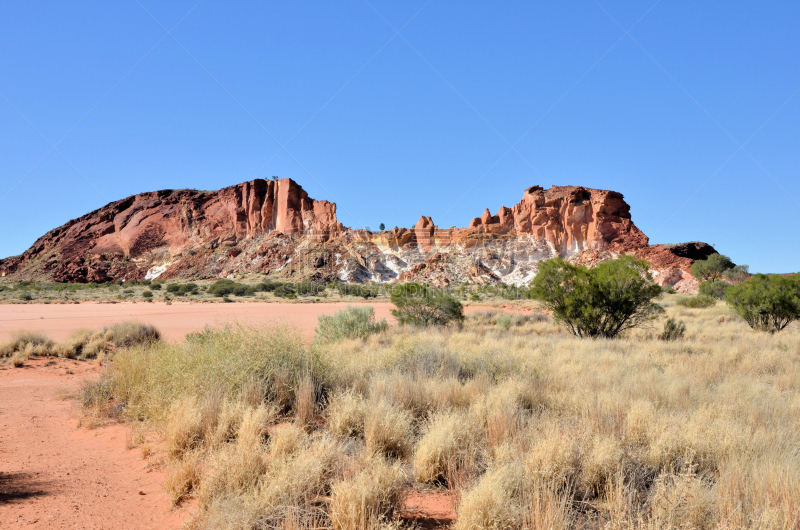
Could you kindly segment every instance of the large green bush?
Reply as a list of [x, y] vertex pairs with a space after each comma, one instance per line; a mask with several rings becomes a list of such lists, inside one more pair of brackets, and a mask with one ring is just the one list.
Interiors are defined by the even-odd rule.
[[756, 274], [750, 279], [729, 288], [726, 294], [725, 299], [733, 309], [737, 313], [754, 329], [773, 333], [781, 330], [795, 320], [800, 319], [800, 274], [789, 276]]
[[415, 283], [408, 283], [394, 287], [390, 298], [392, 303], [397, 307], [391, 311], [401, 325], [427, 326], [434, 325], [445, 325], [452, 322], [459, 322], [464, 319], [463, 308], [460, 302], [446, 293]]
[[731, 284], [725, 281], [716, 280], [718, 281], [709, 281], [701, 283], [699, 287], [699, 294], [721, 300], [723, 300], [726, 292]]
[[339, 311], [332, 315], [319, 315], [316, 331], [317, 338], [325, 342], [335, 342], [347, 338], [353, 339], [358, 338], [362, 339], [372, 334], [383, 331], [388, 328], [387, 320], [376, 321], [374, 310], [372, 306], [348, 306], [344, 309]]
[[593, 269], [573, 265], [560, 258], [550, 259], [541, 264], [530, 291], [530, 296], [544, 304], [546, 308], [552, 311], [554, 319], [563, 324], [576, 335], [582, 337], [614, 337], [620, 333], [649, 321], [658, 313], [663, 312], [663, 308], [652, 301], [662, 293], [661, 287], [653, 282], [647, 261], [635, 259], [631, 256], [624, 256], [602, 263]]
[[702, 282], [709, 281], [715, 281], [721, 279], [726, 271], [735, 267], [734, 263], [727, 256], [716, 253], [709, 256], [704, 260], [698, 260], [693, 263], [691, 267], [691, 272], [693, 276]]

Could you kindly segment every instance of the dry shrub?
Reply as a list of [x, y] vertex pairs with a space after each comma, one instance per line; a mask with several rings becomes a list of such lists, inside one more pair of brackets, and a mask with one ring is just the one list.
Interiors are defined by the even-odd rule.
[[317, 413], [316, 386], [312, 378], [307, 375], [300, 380], [295, 391], [295, 403], [294, 407], [295, 415], [295, 422], [299, 425], [305, 428], [310, 428], [314, 423]]
[[563, 490], [576, 482], [577, 472], [579, 468], [578, 447], [578, 442], [567, 433], [560, 431], [556, 426], [550, 426], [546, 431], [539, 433], [533, 431], [530, 435], [535, 441], [525, 458], [525, 467], [526, 473], [532, 480], [544, 484], [549, 484], [558, 490]]
[[482, 451], [480, 426], [475, 424], [471, 416], [463, 412], [452, 412], [437, 415], [430, 420], [420, 441], [417, 446], [413, 462], [415, 480], [424, 483], [445, 483], [451, 488], [465, 481], [457, 478], [471, 475], [476, 471], [475, 467]]
[[365, 442], [367, 451], [372, 454], [379, 454], [395, 458], [403, 458], [409, 455], [413, 443], [412, 434], [412, 418], [411, 413], [384, 399], [377, 402], [370, 402], [365, 422]]
[[273, 429], [270, 435], [269, 446], [270, 456], [274, 459], [286, 459], [294, 456], [302, 449], [308, 445], [309, 438], [304, 430], [295, 425], [287, 424]]
[[406, 482], [399, 463], [390, 464], [379, 457], [373, 457], [364, 462], [361, 469], [352, 478], [335, 483], [332, 488], [330, 507], [330, 515], [334, 528], [338, 530], [359, 530], [379, 528], [402, 505], [404, 489]]
[[454, 526], [454, 530], [510, 530], [520, 528], [522, 521], [522, 510], [520, 499], [525, 483], [524, 468], [515, 461], [489, 470], [481, 479], [476, 486], [463, 495], [458, 511], [458, 516]]
[[256, 494], [258, 504], [265, 510], [275, 509], [284, 506], [302, 506], [318, 502], [322, 496], [329, 492], [331, 479], [336, 471], [336, 464], [342, 448], [328, 437], [317, 437], [307, 446], [298, 451], [292, 457], [272, 459], [269, 468], [269, 480], [262, 482], [260, 489]]
[[364, 428], [368, 407], [367, 401], [359, 394], [352, 391], [344, 391], [333, 396], [327, 409], [327, 428], [333, 434], [342, 437], [356, 437], [363, 436], [364, 432]]
[[590, 442], [582, 447], [581, 461], [580, 487], [588, 494], [594, 493], [599, 494], [604, 491], [606, 487], [610, 485], [615, 475], [622, 470], [624, 452], [621, 442], [613, 437], [596, 434]]
[[18, 368], [23, 367], [26, 360], [27, 360], [27, 356], [24, 353], [16, 352], [12, 355], [12, 366]]
[[198, 447], [202, 441], [204, 432], [203, 417], [196, 397], [190, 396], [176, 402], [171, 408], [164, 434], [168, 456], [175, 458], [179, 458], [184, 454]]
[[716, 527], [715, 501], [710, 482], [690, 472], [685, 472], [680, 474], [665, 473], [657, 478], [653, 488], [653, 492], [649, 500], [652, 524], [658, 528], [682, 528], [703, 529]]
[[21, 330], [12, 333], [11, 341], [0, 346], [0, 357], [7, 357], [11, 356], [16, 352], [25, 353], [28, 349], [27, 353], [32, 354], [35, 347], [50, 349], [54, 345], [53, 341], [41, 333], [32, 331]]
[[183, 452], [182, 458], [173, 464], [170, 468], [164, 483], [164, 488], [171, 506], [176, 506], [185, 498], [197, 489], [201, 481], [202, 474], [203, 456], [199, 451]]

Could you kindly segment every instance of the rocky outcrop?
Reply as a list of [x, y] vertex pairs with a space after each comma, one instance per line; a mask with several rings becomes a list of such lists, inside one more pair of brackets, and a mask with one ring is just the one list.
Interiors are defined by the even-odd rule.
[[189, 190], [167, 190], [140, 194], [115, 202], [47, 233], [22, 255], [0, 261], [0, 274], [68, 282], [102, 282], [114, 279], [139, 279], [159, 277], [210, 278], [257, 272], [300, 279], [386, 282], [412, 280], [447, 286], [451, 282], [528, 284], [536, 274], [540, 260], [556, 256], [591, 265], [619, 254], [630, 253], [649, 260], [659, 281], [686, 290], [696, 289], [688, 272], [692, 262], [714, 252], [710, 246], [698, 243], [670, 247], [648, 245], [648, 238], [632, 223], [629, 206], [620, 193], [577, 186], [532, 187], [525, 190], [521, 201], [512, 207], [501, 206], [494, 215], [488, 208], [464, 228], [440, 229], [430, 217], [422, 216], [412, 229], [401, 228], [375, 233], [345, 228], [336, 218], [336, 204], [312, 199], [291, 178], [272, 181], [258, 179], [212, 192]]

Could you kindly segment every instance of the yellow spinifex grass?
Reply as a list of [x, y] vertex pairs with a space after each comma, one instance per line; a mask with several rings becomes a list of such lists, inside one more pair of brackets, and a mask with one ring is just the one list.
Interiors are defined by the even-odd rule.
[[[104, 387], [130, 418], [150, 422], [166, 435], [173, 469], [170, 484], [172, 500], [198, 495], [197, 527], [298, 527], [375, 528], [392, 525], [405, 491], [415, 483], [458, 492], [456, 528], [795, 528], [800, 520], [800, 334], [797, 324], [774, 336], [753, 331], [720, 303], [704, 310], [677, 306], [674, 294], [661, 301], [668, 311], [652, 329], [639, 329], [615, 340], [576, 339], [545, 317], [474, 315], [454, 328], [391, 328], [363, 339], [307, 344], [288, 328], [230, 328], [201, 334], [184, 343], [156, 344], [118, 352], [106, 371]], [[673, 341], [657, 340], [666, 317], [686, 322], [685, 338]]]

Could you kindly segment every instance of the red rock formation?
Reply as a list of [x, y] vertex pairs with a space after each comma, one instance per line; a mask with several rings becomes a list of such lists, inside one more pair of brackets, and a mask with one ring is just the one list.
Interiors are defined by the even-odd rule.
[[649, 260], [660, 283], [674, 285], [683, 290], [697, 289], [688, 271], [694, 259], [703, 259], [715, 251], [704, 243], [669, 247], [648, 245], [648, 239], [631, 221], [630, 208], [618, 192], [571, 186], [544, 188], [537, 186], [526, 189], [520, 202], [509, 209], [503, 205], [493, 216], [488, 208], [465, 228], [439, 229], [430, 217], [422, 216], [413, 229], [399, 228], [378, 233], [344, 228], [337, 220], [335, 203], [314, 200], [291, 178], [272, 181], [258, 179], [212, 192], [169, 190], [139, 194], [105, 206], [46, 234], [21, 256], [0, 260], [0, 273], [21, 278], [50, 279], [67, 282], [102, 282], [118, 278], [137, 279], [159, 275], [193, 278], [225, 276], [246, 271], [279, 272], [294, 277], [307, 277], [307, 270], [326, 281], [336, 277], [349, 281], [384, 281], [414, 279], [444, 286], [452, 281], [528, 283], [535, 273], [538, 260], [558, 255], [589, 266], [624, 252]]

